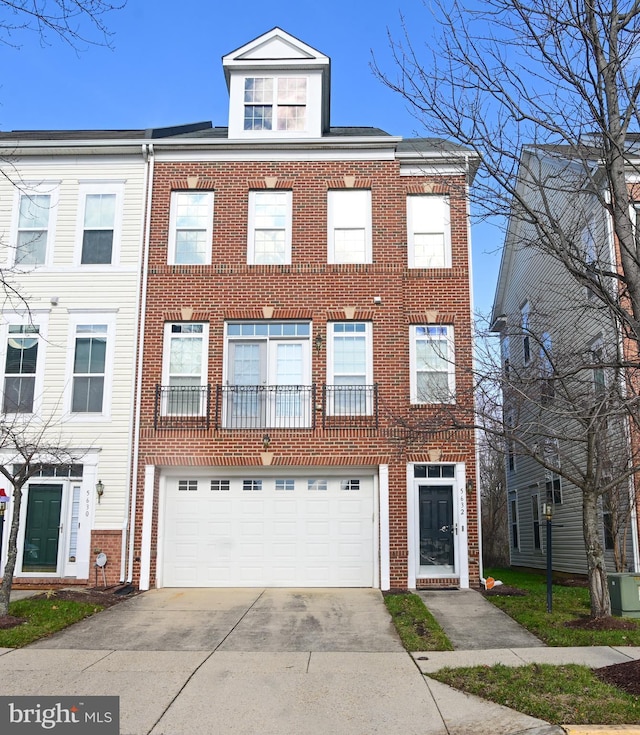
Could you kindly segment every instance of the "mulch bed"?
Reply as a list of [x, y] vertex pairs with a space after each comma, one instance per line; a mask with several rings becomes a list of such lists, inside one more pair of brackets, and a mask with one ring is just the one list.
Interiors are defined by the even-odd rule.
[[588, 630], [636, 630], [637, 626], [632, 620], [610, 616], [598, 617], [600, 618], [581, 617], [564, 623], [564, 627]]
[[640, 660], [633, 661], [612, 665], [594, 670], [594, 674], [603, 681], [619, 688], [632, 695], [640, 696]]
[[529, 593], [524, 590], [506, 585], [499, 585], [489, 589], [482, 590], [482, 594], [486, 596], [525, 596]]
[[[65, 589], [55, 590], [53, 594], [47, 593], [36, 594], [30, 599], [52, 599], [64, 601], [72, 601], [90, 604], [107, 608], [120, 603], [139, 592], [129, 585], [120, 585], [115, 587], [105, 588], [97, 588]], [[9, 629], [26, 622], [25, 618], [16, 617], [12, 615], [0, 616], [0, 629]]]

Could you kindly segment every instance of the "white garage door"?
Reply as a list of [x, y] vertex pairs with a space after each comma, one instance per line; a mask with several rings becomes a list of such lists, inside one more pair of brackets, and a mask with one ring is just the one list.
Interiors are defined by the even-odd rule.
[[374, 484], [372, 476], [357, 475], [300, 477], [291, 475], [230, 477], [197, 477], [186, 475], [167, 478], [164, 511], [162, 553], [162, 586], [309, 586], [349, 586], [374, 587]]

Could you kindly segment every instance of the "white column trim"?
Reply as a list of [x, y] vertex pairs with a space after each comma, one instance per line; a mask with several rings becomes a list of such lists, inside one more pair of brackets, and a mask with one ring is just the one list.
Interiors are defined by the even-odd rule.
[[144, 484], [143, 512], [142, 527], [140, 578], [139, 588], [142, 590], [148, 590], [150, 586], [151, 552], [152, 530], [155, 471], [155, 465], [145, 465]]
[[416, 589], [417, 570], [416, 547], [417, 549], [416, 534], [416, 527], [417, 523], [416, 514], [416, 494], [414, 484], [414, 467], [413, 463], [408, 463], [406, 469], [407, 517], [407, 542], [408, 546], [407, 569], [407, 583], [409, 589]]
[[390, 525], [389, 502], [389, 467], [387, 464], [379, 465], [379, 529], [380, 537], [379, 541], [380, 553], [380, 586], [381, 590], [390, 590]]

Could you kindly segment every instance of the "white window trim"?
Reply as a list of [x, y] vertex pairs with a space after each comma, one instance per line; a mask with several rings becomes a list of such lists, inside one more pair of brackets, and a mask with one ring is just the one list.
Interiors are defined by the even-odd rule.
[[[339, 320], [327, 323], [327, 384], [334, 385], [335, 372], [333, 368], [334, 364], [334, 349], [335, 325], [339, 324], [352, 323], [348, 321]], [[364, 334], [366, 349], [366, 372], [365, 385], [373, 385], [373, 350], [372, 323], [365, 321], [358, 321], [353, 323], [364, 324], [365, 328]]]
[[[284, 70], [278, 73], [261, 72], [257, 70], [241, 77], [241, 96], [240, 116], [241, 128], [244, 135], [255, 137], [282, 137], [286, 138], [307, 136], [310, 126], [310, 113], [314, 110], [310, 103], [312, 85], [308, 74], [294, 71]], [[306, 99], [304, 104], [296, 105], [305, 109], [305, 124], [302, 129], [294, 130], [279, 130], [277, 126], [278, 116], [278, 109], [281, 105], [277, 101], [278, 88], [280, 79], [306, 79]], [[244, 124], [245, 110], [247, 106], [252, 106], [244, 102], [245, 83], [246, 79], [271, 79], [273, 83], [273, 99], [271, 103], [267, 103], [263, 106], [270, 106], [272, 110], [272, 129], [245, 129]]]
[[248, 265], [256, 265], [255, 260], [255, 203], [257, 194], [279, 194], [284, 196], [286, 201], [287, 211], [285, 229], [285, 251], [283, 264], [273, 264], [276, 265], [291, 265], [292, 241], [292, 190], [286, 190], [260, 189], [249, 191], [248, 210], [247, 261]]
[[[74, 256], [74, 265], [83, 269], [107, 270], [120, 264], [124, 194], [125, 180], [105, 180], [103, 181], [79, 181], [77, 222], [76, 223], [76, 242]], [[113, 238], [111, 264], [82, 264], [82, 252], [86, 203], [87, 195], [92, 194], [116, 194], [113, 228]]]
[[[64, 405], [66, 418], [70, 421], [81, 423], [90, 423], [103, 422], [111, 420], [112, 408], [112, 397], [116, 332], [116, 310], [105, 311], [101, 310], [81, 311], [69, 310], [69, 336], [67, 366], [67, 376]], [[105, 359], [105, 369], [102, 413], [76, 412], [71, 411], [73, 393], [74, 363], [77, 328], [81, 325], [107, 325], [107, 347]]]
[[[16, 267], [22, 271], [30, 271], [38, 268], [51, 267], [54, 260], [54, 252], [56, 233], [57, 214], [59, 199], [60, 180], [53, 180], [44, 182], [24, 182], [15, 189], [10, 241], [11, 244], [7, 256], [7, 265]], [[35, 265], [16, 263], [19, 224], [20, 202], [22, 195], [50, 195], [50, 205], [47, 232], [47, 243], [44, 263]]]
[[[455, 348], [454, 329], [452, 325], [436, 324], [421, 324], [410, 326], [410, 403], [416, 405], [440, 405], [444, 403], [455, 403], [456, 397], [455, 370]], [[417, 354], [416, 345], [418, 337], [416, 330], [419, 328], [429, 328], [427, 327], [447, 328], [446, 340], [448, 345], [448, 358], [447, 362], [448, 372], [448, 387], [450, 397], [448, 401], [425, 402], [418, 399], [417, 372]]]
[[[177, 231], [176, 224], [176, 201], [179, 194], [202, 194], [207, 196], [208, 202], [207, 216], [206, 239], [205, 260], [204, 265], [210, 265], [212, 257], [213, 222], [214, 214], [214, 205], [215, 193], [211, 190], [177, 190], [171, 192], [170, 209], [169, 237], [168, 246], [168, 259], [167, 261], [169, 265], [176, 265], [176, 235]], [[177, 265], [199, 265], [197, 264], [181, 263]]]
[[445, 218], [442, 224], [442, 230], [444, 237], [444, 265], [435, 267], [452, 268], [452, 262], [451, 221], [450, 204], [450, 197], [447, 195], [423, 194], [417, 195], [408, 195], [406, 204], [407, 212], [407, 255], [409, 268], [424, 268], [428, 266], [416, 265], [415, 260], [415, 234], [416, 226], [414, 222], [416, 218], [413, 206], [413, 202], [428, 197], [432, 199], [439, 199], [447, 209], [449, 216]]
[[[38, 341], [38, 348], [35, 379], [33, 409], [32, 413], [21, 413], [3, 414], [13, 421], [23, 420], [27, 422], [34, 417], [41, 416], [44, 390], [44, 377], [45, 371], [46, 349], [48, 342], [48, 334], [49, 310], [44, 311], [34, 310], [29, 313], [6, 313], [2, 315], [2, 325], [0, 329], [0, 360], [2, 385], [0, 387], [0, 395], [4, 400], [4, 383], [6, 363], [6, 349], [9, 325], [33, 324], [39, 326]], [[4, 405], [0, 401], [0, 408]]]
[[368, 193], [365, 217], [365, 223], [364, 227], [365, 235], [365, 247], [364, 260], [358, 263], [369, 264], [373, 262], [372, 257], [372, 194], [370, 189], [332, 189], [327, 192], [327, 258], [329, 264], [336, 264], [345, 262], [343, 261], [337, 261], [335, 253], [335, 239], [334, 235], [336, 227], [332, 199], [342, 194], [348, 194], [354, 192], [364, 192]]
[[202, 339], [203, 347], [201, 358], [201, 372], [200, 374], [201, 386], [207, 386], [208, 380], [209, 322], [203, 321], [175, 321], [166, 322], [164, 326], [163, 352], [162, 367], [162, 386], [168, 386], [170, 377], [170, 346], [173, 338], [182, 336], [178, 334], [174, 335], [171, 330], [173, 325], [195, 324], [202, 325], [203, 329], [199, 335]]

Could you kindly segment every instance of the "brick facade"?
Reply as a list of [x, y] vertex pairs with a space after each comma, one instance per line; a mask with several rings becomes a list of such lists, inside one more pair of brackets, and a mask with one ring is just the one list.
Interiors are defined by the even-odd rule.
[[[228, 320], [301, 319], [312, 321], [314, 335], [322, 335], [322, 345], [312, 345], [312, 382], [320, 387], [326, 380], [327, 322], [334, 320], [371, 321], [373, 334], [373, 377], [379, 388], [379, 427], [347, 430], [324, 428], [319, 414], [312, 429], [270, 429], [270, 466], [389, 466], [391, 588], [407, 588], [407, 462], [464, 462], [468, 479], [476, 476], [473, 432], [433, 430], [446, 425], [441, 406], [410, 405], [409, 330], [411, 324], [445, 324], [454, 326], [456, 358], [456, 405], [446, 408], [461, 421], [472, 412], [470, 271], [465, 177], [401, 177], [397, 161], [159, 162], [155, 164], [147, 292], [141, 403], [142, 407], [135, 528], [134, 558], [142, 554], [143, 482], [145, 466], [257, 467], [263, 464], [262, 430], [221, 429], [212, 421], [209, 429], [155, 429], [154, 424], [155, 389], [162, 381], [164, 325], [168, 320], [209, 322], [208, 380], [212, 387], [223, 384], [224, 326]], [[327, 191], [348, 186], [370, 188], [372, 200], [373, 264], [354, 265], [327, 264]], [[449, 194], [451, 205], [452, 269], [407, 269], [406, 196], [426, 190]], [[292, 256], [290, 265], [247, 265], [248, 196], [251, 190], [268, 187], [293, 191]], [[171, 191], [187, 189], [215, 191], [212, 265], [167, 265]], [[468, 492], [467, 504], [470, 584], [479, 584], [479, 562], [476, 495]], [[151, 552], [151, 587], [155, 584], [155, 540]], [[157, 539], [157, 491], [151, 537]], [[140, 566], [134, 564], [134, 581], [139, 580]], [[442, 580], [449, 586], [458, 580]]]

